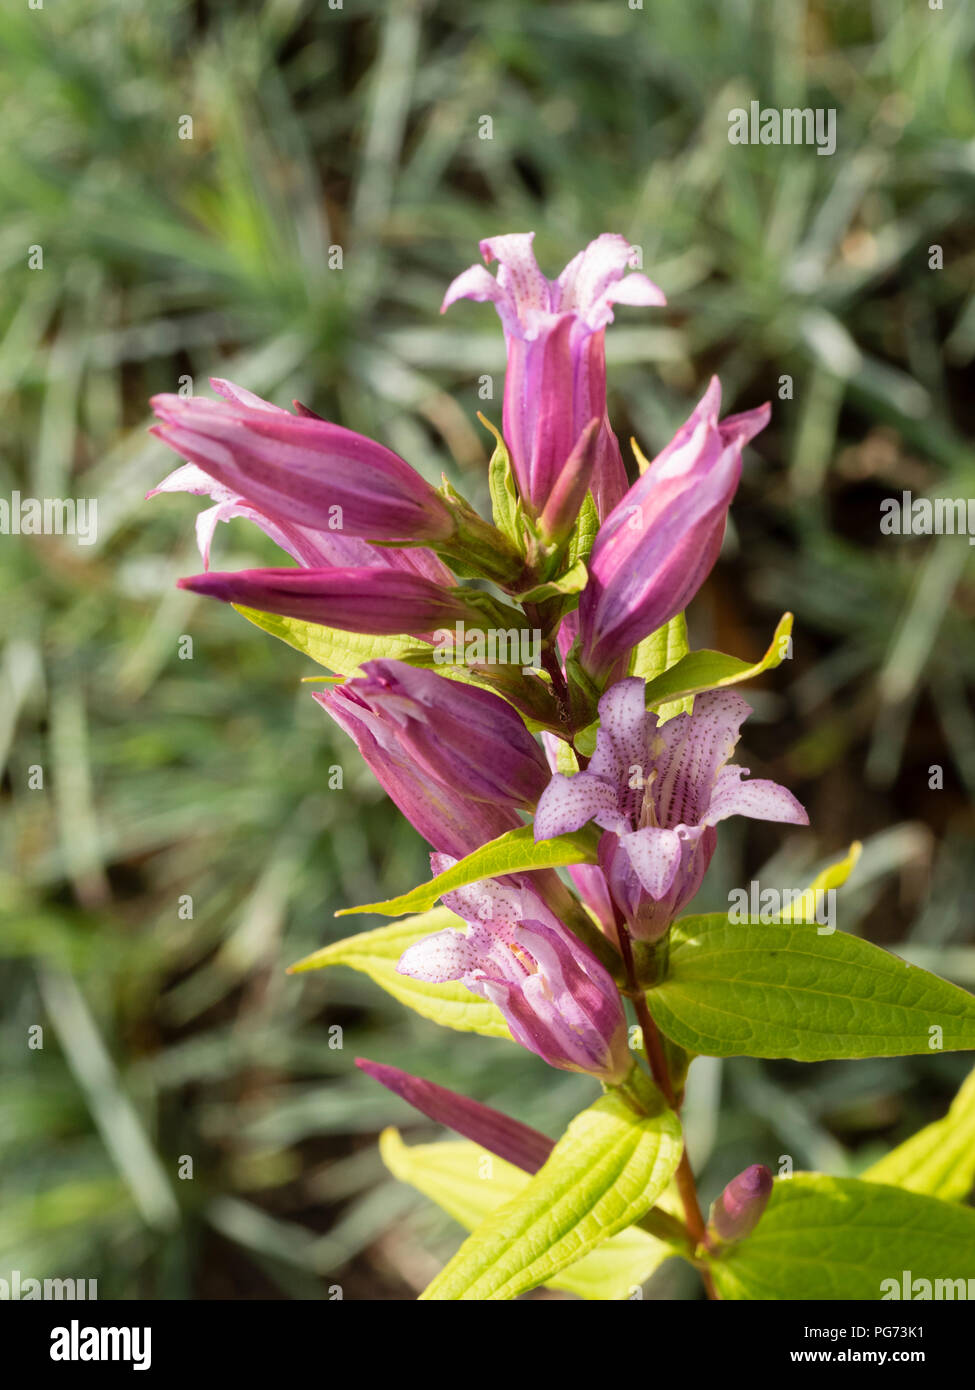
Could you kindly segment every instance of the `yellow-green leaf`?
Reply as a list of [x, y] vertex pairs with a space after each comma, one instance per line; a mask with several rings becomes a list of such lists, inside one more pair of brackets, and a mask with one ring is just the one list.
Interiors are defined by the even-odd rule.
[[799, 1172], [788, 1179], [777, 1179], [767, 1208], [754, 1232], [710, 1263], [720, 1297], [730, 1300], [875, 1300], [903, 1296], [904, 1278], [928, 1281], [927, 1297], [932, 1297], [935, 1283], [969, 1279], [975, 1270], [975, 1212], [924, 1195], [862, 1180], [836, 1178]]
[[[635, 647], [631, 668], [631, 675], [649, 682], [668, 670], [689, 653], [685, 614], [681, 612], [646, 638]], [[682, 712], [691, 712], [693, 708], [693, 696], [663, 704], [657, 710], [658, 722], [663, 723]]]
[[768, 649], [759, 662], [752, 664], [719, 652], [705, 650], [691, 651], [662, 673], [646, 684], [646, 704], [654, 708], [709, 690], [734, 685], [750, 680], [768, 670], [776, 668], [791, 653], [791, 635], [793, 615], [786, 612], [780, 621]]
[[975, 1069], [960, 1088], [946, 1117], [925, 1127], [874, 1164], [861, 1176], [867, 1181], [894, 1185], [949, 1201], [962, 1201], [967, 1197], [975, 1180]]
[[476, 850], [449, 869], [407, 893], [389, 900], [343, 909], [335, 915], [340, 916], [370, 912], [388, 916], [427, 910], [445, 893], [473, 882], [529, 870], [597, 862], [598, 832], [592, 827], [535, 843], [532, 826], [525, 826], [505, 833]]
[[[397, 1130], [389, 1128], [380, 1136], [380, 1149], [384, 1162], [394, 1176], [425, 1194], [467, 1230], [472, 1231], [497, 1208], [516, 1198], [531, 1181], [529, 1174], [469, 1141], [454, 1141], [406, 1147]], [[625, 1300], [668, 1258], [675, 1254], [674, 1248], [636, 1227], [631, 1227], [610, 1238], [548, 1281], [548, 1286], [576, 1294], [588, 1300]]]
[[673, 927], [667, 975], [647, 993], [648, 1006], [660, 1030], [690, 1052], [716, 1056], [743, 1056], [811, 1061], [930, 1053], [932, 1037], [946, 1050], [975, 1049], [975, 996], [867, 941], [838, 931], [824, 933], [810, 924], [733, 922], [723, 913], [682, 918]]
[[681, 1157], [682, 1147], [680, 1123], [651, 1082], [635, 1072], [629, 1084], [638, 1100], [637, 1108], [617, 1088], [610, 1091], [572, 1121], [545, 1164], [515, 1197], [488, 1215], [422, 1296], [424, 1300], [505, 1301], [552, 1279], [608, 1239], [639, 1221], [666, 1189]]
[[353, 936], [332, 944], [290, 966], [290, 974], [343, 964], [367, 975], [393, 997], [427, 1019], [459, 1031], [479, 1033], [485, 1036], [511, 1038], [501, 1011], [492, 1003], [470, 992], [458, 982], [433, 984], [398, 974], [395, 966], [406, 948], [426, 936], [448, 927], [463, 927], [463, 921], [443, 906], [433, 910], [372, 931]]
[[265, 613], [235, 604], [234, 608], [256, 626], [285, 642], [318, 664], [344, 676], [350, 675], [366, 661], [385, 658], [400, 659], [407, 653], [423, 647], [418, 638], [407, 636], [373, 636], [353, 633], [329, 628], [290, 617]]

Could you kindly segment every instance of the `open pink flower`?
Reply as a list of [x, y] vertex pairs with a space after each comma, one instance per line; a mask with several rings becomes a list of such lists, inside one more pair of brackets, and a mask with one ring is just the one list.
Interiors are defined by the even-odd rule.
[[[514, 1039], [558, 1068], [592, 1074], [610, 1083], [620, 1082], [632, 1067], [620, 994], [606, 969], [531, 890], [487, 880], [444, 894], [443, 903], [467, 922], [467, 932], [448, 927], [408, 947], [397, 965], [398, 973], [433, 983], [459, 980], [469, 990], [493, 1002], [503, 1012]], [[449, 856], [435, 853], [430, 860], [435, 873], [442, 872], [457, 862]]]
[[744, 780], [749, 769], [729, 764], [750, 706], [737, 693], [723, 689], [697, 695], [693, 713], [679, 715], [660, 726], [657, 716], [644, 707], [644, 680], [630, 677], [613, 685], [599, 701], [600, 726], [596, 749], [586, 771], [570, 776], [556, 774], [541, 796], [533, 823], [537, 841], [575, 830], [591, 820], [609, 833], [600, 838], [599, 858], [614, 900], [636, 937], [656, 940], [697, 891], [715, 849], [717, 823], [733, 815], [805, 825], [809, 816], [790, 791], [767, 779]]
[[496, 279], [481, 265], [471, 266], [452, 282], [445, 296], [441, 312], [462, 297], [494, 303], [504, 328], [508, 354], [503, 413], [503, 430], [521, 492], [535, 512], [541, 514], [584, 428], [595, 418], [602, 423], [592, 465], [591, 485], [600, 515], [606, 515], [625, 493], [627, 481], [619, 445], [606, 417], [605, 327], [613, 320], [613, 304], [664, 305], [664, 294], [643, 273], [626, 274], [637, 254], [621, 235], [602, 234], [579, 253], [553, 282], [540, 272], [532, 249], [533, 233], [503, 235], [483, 240], [479, 246], [487, 265], [497, 259], [499, 268]]

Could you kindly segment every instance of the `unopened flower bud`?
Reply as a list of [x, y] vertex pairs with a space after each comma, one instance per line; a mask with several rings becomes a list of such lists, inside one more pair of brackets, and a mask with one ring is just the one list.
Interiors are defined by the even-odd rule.
[[711, 1208], [709, 1228], [723, 1241], [738, 1240], [750, 1234], [758, 1223], [765, 1209], [773, 1188], [773, 1175], [766, 1165], [754, 1164], [744, 1170], [729, 1183]]

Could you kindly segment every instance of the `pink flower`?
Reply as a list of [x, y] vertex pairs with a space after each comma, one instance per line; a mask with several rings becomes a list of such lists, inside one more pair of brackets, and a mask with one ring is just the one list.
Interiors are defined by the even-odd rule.
[[599, 856], [613, 899], [636, 937], [653, 940], [665, 933], [670, 923], [697, 892], [716, 846], [716, 824], [733, 815], [805, 825], [809, 816], [790, 791], [769, 780], [743, 781], [749, 770], [729, 763], [750, 706], [734, 691], [716, 690], [696, 696], [693, 714], [681, 714], [659, 726], [657, 716], [644, 707], [644, 680], [630, 677], [613, 685], [599, 701], [600, 724], [595, 752], [586, 770], [573, 776], [556, 774], [540, 798], [534, 821], [535, 839], [542, 840], [577, 829], [591, 820], [608, 832], [600, 840]]
[[508, 353], [502, 426], [521, 493], [537, 515], [543, 511], [584, 428], [594, 419], [602, 422], [593, 459], [592, 488], [600, 515], [606, 515], [626, 491], [626, 475], [618, 443], [606, 415], [605, 327], [613, 321], [613, 304], [664, 305], [664, 295], [643, 273], [626, 274], [636, 253], [621, 235], [602, 234], [570, 262], [555, 281], [548, 280], [538, 268], [532, 248], [534, 233], [503, 235], [483, 240], [479, 246], [486, 262], [499, 261], [497, 278], [476, 263], [451, 282], [444, 299], [441, 312], [462, 297], [494, 303], [503, 324]]
[[178, 580], [179, 587], [230, 603], [347, 631], [377, 635], [413, 634], [421, 637], [460, 622], [479, 628], [484, 622], [482, 611], [465, 601], [465, 589], [437, 584], [413, 572], [382, 567], [332, 568], [315, 569], [268, 568], [233, 572], [210, 572]]
[[548, 1137], [494, 1109], [392, 1066], [356, 1057], [356, 1066], [433, 1120], [446, 1126], [529, 1173], [536, 1173], [548, 1158], [554, 1145]]
[[435, 849], [462, 857], [494, 838], [523, 824], [518, 810], [532, 807], [546, 784], [546, 768], [540, 750], [511, 706], [494, 694], [400, 662], [384, 660], [365, 663], [364, 674], [313, 696], [353, 740], [375, 776], [411, 824]]
[[739, 1240], [747, 1236], [755, 1229], [768, 1203], [774, 1184], [772, 1173], [764, 1164], [753, 1164], [730, 1181], [712, 1207], [709, 1226], [721, 1241]]
[[729, 507], [740, 477], [743, 446], [768, 423], [769, 405], [719, 421], [721, 387], [716, 377], [687, 421], [600, 526], [589, 561], [589, 580], [578, 607], [582, 663], [595, 678], [607, 678], [636, 644], [685, 609], [711, 571], [719, 553]]
[[[444, 894], [443, 902], [469, 924], [467, 932], [448, 928], [409, 946], [398, 963], [398, 973], [433, 983], [460, 980], [467, 989], [493, 1002], [503, 1012], [514, 1039], [558, 1068], [592, 1074], [609, 1083], [618, 1083], [632, 1068], [620, 995], [611, 977], [594, 955], [560, 922], [531, 890], [487, 880]], [[430, 856], [435, 874], [457, 862], [447, 855]]]
[[222, 486], [231, 497], [240, 497], [279, 526], [285, 523], [319, 533], [342, 531], [348, 536], [386, 542], [444, 541], [455, 533], [455, 521], [443, 498], [406, 462], [384, 446], [305, 411], [295, 416], [230, 383], [215, 380], [212, 385], [225, 399], [220, 401], [169, 394], [155, 396], [151, 402], [161, 422], [151, 431]]

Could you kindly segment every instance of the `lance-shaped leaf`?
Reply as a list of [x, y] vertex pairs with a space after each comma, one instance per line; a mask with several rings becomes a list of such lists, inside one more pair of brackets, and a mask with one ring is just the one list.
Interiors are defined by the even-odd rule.
[[[380, 1151], [385, 1164], [395, 1177], [425, 1194], [468, 1231], [473, 1231], [497, 1209], [520, 1197], [531, 1180], [529, 1174], [467, 1140], [406, 1147], [396, 1129], [388, 1129], [380, 1136]], [[673, 1247], [636, 1227], [630, 1227], [606, 1240], [582, 1258], [546, 1281], [550, 1287], [570, 1292], [588, 1300], [625, 1300], [666, 1260], [676, 1253]]]
[[637, 1222], [665, 1191], [681, 1157], [682, 1145], [679, 1121], [650, 1082], [634, 1071], [626, 1095], [615, 1087], [572, 1121], [545, 1164], [516, 1197], [488, 1215], [421, 1297], [427, 1300], [507, 1300], [551, 1279], [609, 1238]]
[[350, 675], [367, 661], [384, 658], [402, 659], [406, 655], [423, 649], [417, 638], [406, 636], [372, 636], [333, 629], [299, 619], [262, 612], [235, 604], [235, 609], [256, 626], [285, 642], [318, 664], [342, 676]]
[[770, 1202], [754, 1233], [710, 1263], [714, 1281], [721, 1298], [732, 1300], [876, 1300], [901, 1297], [968, 1297], [967, 1290], [959, 1294], [952, 1281], [961, 1280], [965, 1287], [975, 1268], [975, 1211], [945, 1203], [931, 1197], [869, 1182], [802, 1173], [776, 1180]]
[[482, 413], [478, 411], [478, 418], [494, 437], [496, 444], [488, 468], [488, 476], [494, 525], [515, 544], [521, 552], [524, 548], [526, 519], [506, 444], [500, 432]]
[[449, 869], [407, 893], [389, 900], [342, 909], [335, 915], [340, 916], [370, 912], [388, 916], [409, 912], [421, 912], [429, 908], [445, 893], [483, 879], [499, 877], [531, 870], [597, 862], [598, 833], [589, 827], [575, 833], [558, 836], [536, 844], [531, 826], [525, 826], [501, 835], [460, 860]]
[[510, 1033], [499, 1009], [491, 1002], [473, 994], [457, 982], [433, 984], [398, 974], [396, 968], [399, 959], [408, 947], [434, 932], [449, 927], [463, 927], [462, 920], [446, 908], [441, 907], [418, 916], [410, 917], [392, 925], [344, 939], [319, 950], [290, 967], [289, 974], [343, 964], [367, 975], [393, 997], [427, 1019], [455, 1030], [511, 1039]]
[[682, 918], [673, 928], [668, 976], [646, 994], [649, 1008], [660, 1030], [687, 1050], [711, 1056], [745, 1056], [812, 1061], [928, 1053], [935, 1038], [944, 1050], [975, 1048], [975, 996], [867, 942], [844, 933], [819, 934], [815, 924], [733, 923], [723, 914]]
[[975, 1181], [975, 1069], [960, 1088], [946, 1117], [925, 1127], [871, 1166], [862, 1176], [865, 1180], [894, 1185], [948, 1201], [962, 1201], [967, 1197]]
[[778, 666], [790, 654], [793, 614], [785, 613], [779, 623], [769, 647], [758, 663], [749, 663], [723, 653], [707, 650], [692, 651], [646, 684], [646, 702], [649, 707], [658, 708], [665, 703], [680, 700], [704, 691], [742, 683]]

